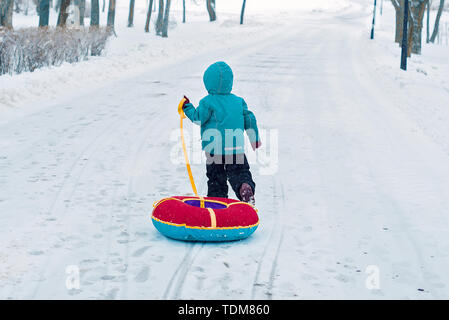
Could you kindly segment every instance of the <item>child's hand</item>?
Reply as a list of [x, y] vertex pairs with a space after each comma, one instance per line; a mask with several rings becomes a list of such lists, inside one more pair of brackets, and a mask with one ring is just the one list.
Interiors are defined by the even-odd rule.
[[184, 103], [182, 107], [184, 109], [186, 104], [190, 103], [190, 101], [184, 94], [184, 99], [185, 99]]
[[252, 142], [251, 144], [252, 148], [254, 151], [262, 145], [262, 142], [260, 141], [256, 141], [258, 142]]

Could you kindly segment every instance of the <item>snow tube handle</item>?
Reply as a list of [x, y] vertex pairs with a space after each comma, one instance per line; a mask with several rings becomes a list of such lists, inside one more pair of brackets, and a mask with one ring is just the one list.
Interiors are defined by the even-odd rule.
[[178, 106], [178, 112], [182, 119], [186, 118], [186, 117], [183, 110], [184, 103], [186, 100], [184, 97], [180, 102]]

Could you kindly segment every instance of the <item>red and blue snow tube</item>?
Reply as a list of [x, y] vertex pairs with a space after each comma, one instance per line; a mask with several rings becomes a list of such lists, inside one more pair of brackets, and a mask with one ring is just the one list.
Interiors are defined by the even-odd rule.
[[249, 237], [257, 228], [259, 224], [259, 220], [257, 210], [251, 205], [247, 203], [231, 199], [208, 197], [189, 197], [176, 196], [163, 199], [155, 203], [152, 215], [152, 221], [157, 230], [167, 237], [174, 239], [188, 241], [208, 241], [213, 242], [239, 240]]

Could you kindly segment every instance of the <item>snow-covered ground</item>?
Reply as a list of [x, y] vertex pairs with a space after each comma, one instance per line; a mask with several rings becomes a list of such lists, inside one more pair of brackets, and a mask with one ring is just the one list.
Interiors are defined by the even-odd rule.
[[[117, 38], [110, 41], [106, 56], [77, 64], [39, 70], [33, 73], [0, 77], [0, 298], [185, 299], [301, 299], [312, 298], [399, 299], [448, 298], [449, 230], [449, 81], [448, 46], [424, 45], [423, 55], [410, 58], [408, 72], [399, 71], [400, 49], [393, 43], [393, 9], [388, 2], [379, 21], [375, 41], [369, 40], [372, 0], [319, 0], [287, 8], [285, 12], [248, 9], [245, 27], [238, 26], [238, 6], [225, 8], [216, 23], [209, 23], [203, 7], [188, 14], [189, 24], [181, 25], [178, 11], [173, 14], [178, 23], [166, 39], [143, 34], [144, 6], [136, 11], [135, 29], [126, 29], [127, 6], [119, 7], [117, 18]], [[163, 197], [190, 193], [184, 165], [170, 162], [171, 151], [180, 143], [171, 139], [178, 125], [177, 103], [184, 93], [196, 104], [205, 93], [202, 82], [203, 69], [215, 60], [225, 60], [235, 69], [235, 93], [244, 97], [257, 116], [261, 128], [272, 134], [277, 129], [279, 144], [270, 146], [268, 134], [263, 148], [276, 147], [279, 159], [276, 174], [263, 174], [264, 162], [253, 160], [252, 169], [257, 184], [256, 201], [262, 223], [254, 235], [245, 241], [218, 244], [186, 243], [169, 240], [155, 230], [149, 218], [153, 202]], [[206, 193], [205, 166], [199, 163], [192, 167], [201, 192]], [[66, 280], [79, 268], [80, 288], [67, 290]], [[378, 288], [371, 282], [379, 274]]]

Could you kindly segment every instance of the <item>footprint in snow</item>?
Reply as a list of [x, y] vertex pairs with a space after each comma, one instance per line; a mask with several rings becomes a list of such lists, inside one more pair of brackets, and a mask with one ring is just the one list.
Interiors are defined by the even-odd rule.
[[71, 295], [76, 295], [81, 293], [83, 291], [79, 289], [70, 289], [69, 291], [68, 289], [68, 294]]
[[135, 251], [132, 255], [134, 257], [139, 257], [143, 255], [150, 247], [151, 246], [146, 246], [144, 247], [143, 247]]
[[146, 266], [144, 267], [143, 267], [135, 277], [135, 279], [134, 277], [135, 282], [139, 282], [140, 283], [144, 282], [148, 280], [149, 272], [149, 268], [150, 267]]
[[110, 290], [105, 297], [107, 299], [111, 300], [116, 299], [117, 295], [118, 291], [119, 293], [119, 288], [114, 288]]
[[44, 254], [44, 252], [40, 250], [32, 250], [34, 251], [29, 251], [29, 254], [32, 255], [40, 255]]

